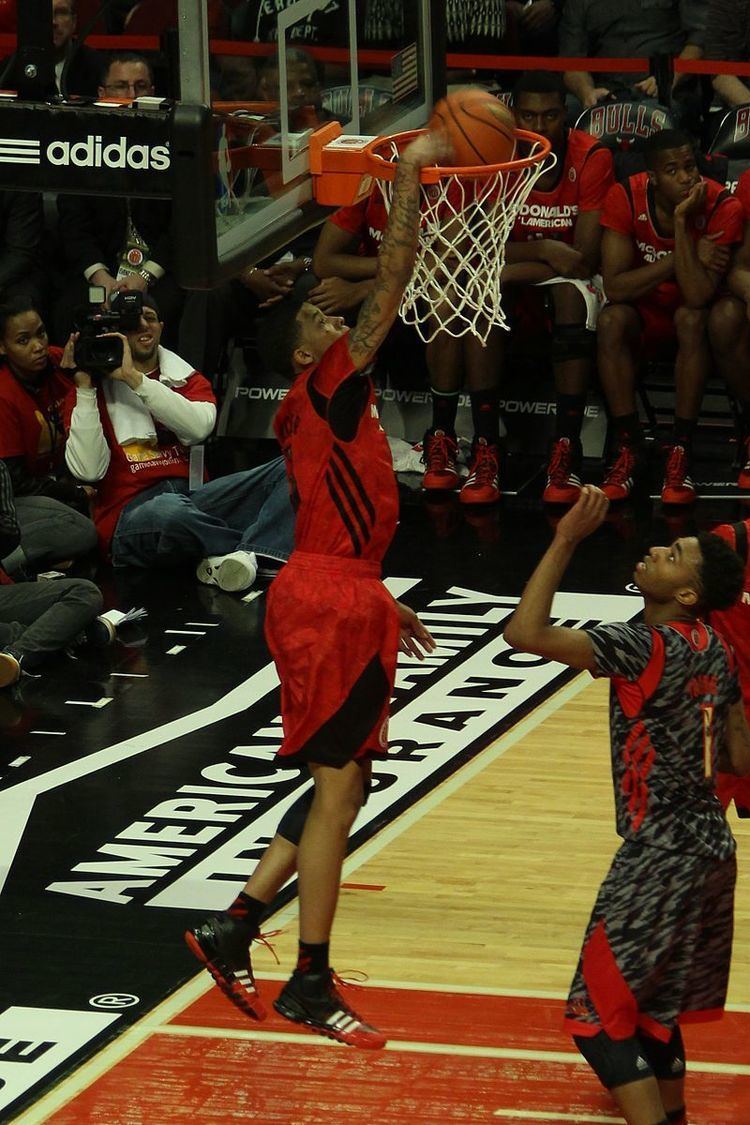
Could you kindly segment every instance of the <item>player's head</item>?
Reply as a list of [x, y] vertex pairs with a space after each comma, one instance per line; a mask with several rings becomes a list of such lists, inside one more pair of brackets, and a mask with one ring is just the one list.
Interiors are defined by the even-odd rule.
[[153, 72], [150, 63], [144, 56], [129, 52], [117, 52], [110, 57], [103, 72], [98, 94], [99, 98], [133, 98], [141, 96], [150, 96], [155, 93]]
[[656, 191], [670, 207], [674, 207], [684, 200], [696, 184], [700, 182], [701, 176], [697, 164], [694, 144], [690, 135], [681, 130], [670, 129], [653, 133], [643, 144], [643, 152], [650, 181]]
[[342, 317], [328, 316], [310, 302], [300, 302], [287, 298], [275, 305], [259, 322], [258, 347], [265, 370], [291, 378], [306, 367], [318, 362], [333, 343], [349, 330]]
[[727, 608], [735, 603], [742, 593], [744, 582], [744, 569], [740, 558], [725, 541], [709, 533], [701, 533], [697, 536], [679, 538], [667, 547], [653, 547], [637, 565], [634, 574], [634, 580], [646, 600], [661, 605], [674, 603], [676, 608], [698, 615], [705, 612]]
[[566, 132], [566, 92], [561, 74], [545, 71], [526, 71], [520, 76], [514, 88], [512, 105], [516, 123], [519, 128], [538, 133], [550, 141], [557, 150], [563, 145]]
[[52, 0], [53, 44], [56, 54], [63, 52], [74, 35], [76, 30], [77, 17], [76, 12], [76, 0]]
[[[288, 48], [285, 55], [287, 93], [289, 109], [296, 109], [302, 106], [313, 106], [320, 108], [322, 101], [323, 76], [321, 64], [305, 51], [298, 48]], [[261, 100], [278, 102], [280, 95], [279, 63], [275, 54], [268, 57], [261, 70], [258, 82], [258, 92]]]
[[156, 366], [158, 351], [164, 326], [160, 316], [159, 309], [154, 299], [150, 294], [144, 293], [142, 313], [138, 325], [127, 333], [133, 359], [138, 362], [143, 364], [153, 362]]
[[12, 371], [22, 379], [33, 381], [47, 371], [49, 356], [49, 341], [44, 323], [32, 300], [23, 295], [9, 298], [0, 305], [0, 356], [8, 365]]

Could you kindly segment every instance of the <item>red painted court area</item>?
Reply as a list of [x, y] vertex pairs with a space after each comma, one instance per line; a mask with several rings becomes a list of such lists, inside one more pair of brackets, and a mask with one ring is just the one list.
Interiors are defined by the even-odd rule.
[[[272, 1014], [262, 1025], [250, 1023], [213, 989], [151, 1035], [149, 1039], [48, 1120], [61, 1125], [159, 1125], [184, 1120], [214, 1123], [242, 1120], [272, 1125], [447, 1125], [452, 1122], [503, 1122], [519, 1125], [529, 1122], [618, 1122], [622, 1120], [560, 1029], [563, 1004], [558, 1000], [368, 985], [351, 1000], [391, 1036], [387, 1050], [376, 1053], [355, 1051], [313, 1036]], [[691, 1026], [684, 1030], [691, 1070], [687, 1096], [691, 1125], [739, 1125], [750, 1120], [750, 1013], [730, 1012], [721, 1023]], [[282, 982], [262, 981], [263, 991], [270, 1001], [277, 995]]]

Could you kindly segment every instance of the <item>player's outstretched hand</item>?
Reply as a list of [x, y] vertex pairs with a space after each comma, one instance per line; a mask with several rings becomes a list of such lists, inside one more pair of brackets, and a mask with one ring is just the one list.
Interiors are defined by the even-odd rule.
[[398, 611], [400, 632], [399, 645], [399, 651], [423, 660], [425, 654], [432, 652], [436, 647], [436, 643], [427, 628], [422, 624], [414, 611], [406, 605], [396, 600], [395, 603]]
[[574, 543], [580, 542], [600, 526], [604, 520], [609, 506], [609, 501], [605, 494], [598, 488], [592, 485], [584, 485], [576, 503], [562, 518], [557, 526], [556, 535]]
[[399, 158], [400, 163], [410, 162], [421, 168], [427, 166], [438, 164], [449, 164], [451, 160], [455, 159], [452, 147], [447, 134], [442, 130], [428, 130], [421, 134], [409, 144]]

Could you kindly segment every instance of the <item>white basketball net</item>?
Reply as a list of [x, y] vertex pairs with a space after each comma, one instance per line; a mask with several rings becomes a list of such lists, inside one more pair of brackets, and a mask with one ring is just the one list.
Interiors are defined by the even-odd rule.
[[[503, 309], [500, 276], [505, 263], [505, 246], [518, 213], [540, 175], [554, 165], [555, 157], [551, 154], [546, 159], [518, 168], [499, 169], [483, 179], [463, 179], [455, 174], [443, 177], [436, 184], [421, 184], [421, 217], [418, 250], [413, 274], [402, 299], [400, 315], [404, 323], [413, 325], [426, 344], [443, 331], [457, 338], [470, 332], [485, 343], [493, 326], [508, 327]], [[390, 211], [394, 181], [378, 179], [386, 208]], [[385, 147], [379, 153], [386, 159], [397, 160], [397, 146], [390, 141], [391, 154]], [[541, 152], [541, 145], [536, 145], [529, 155]]]

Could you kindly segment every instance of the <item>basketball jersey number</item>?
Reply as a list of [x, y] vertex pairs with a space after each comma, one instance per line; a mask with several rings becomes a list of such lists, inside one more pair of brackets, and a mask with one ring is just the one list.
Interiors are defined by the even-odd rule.
[[713, 732], [714, 704], [702, 703], [701, 708], [703, 723], [704, 774], [706, 778], [713, 778]]

